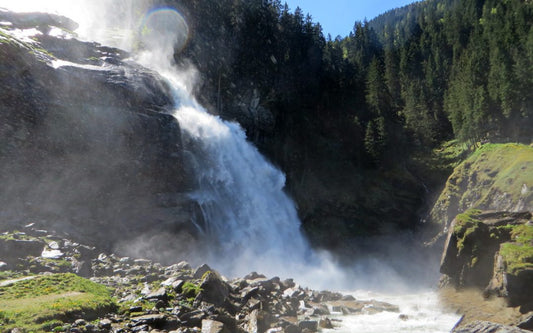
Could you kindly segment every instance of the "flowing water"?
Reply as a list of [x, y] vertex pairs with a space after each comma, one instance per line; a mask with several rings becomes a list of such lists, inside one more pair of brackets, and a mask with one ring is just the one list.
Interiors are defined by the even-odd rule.
[[167, 71], [163, 74], [171, 85], [174, 91], [176, 107], [174, 114], [183, 132], [184, 144], [193, 153], [188, 155], [194, 168], [198, 189], [190, 195], [201, 205], [206, 224], [202, 227], [205, 236], [211, 239], [215, 245], [211, 252], [211, 261], [221, 267], [227, 274], [238, 275], [255, 270], [263, 272], [271, 267], [274, 272], [287, 271], [287, 267], [308, 261], [311, 251], [299, 229], [300, 224], [294, 204], [284, 192], [285, 178], [284, 174], [267, 161], [247, 139], [244, 131], [238, 124], [226, 121], [210, 114], [191, 97], [182, 78], [177, 72]]
[[324, 333], [354, 333], [358, 332], [373, 333], [399, 333], [403, 332], [416, 333], [446, 333], [450, 331], [460, 318], [457, 314], [443, 312], [436, 293], [431, 291], [410, 294], [394, 295], [390, 295], [364, 291], [357, 291], [349, 294], [354, 295], [357, 299], [366, 300], [374, 299], [397, 305], [401, 308], [399, 313], [391, 312], [383, 312], [374, 314], [332, 317], [331, 318], [341, 320], [335, 329], [327, 330], [323, 330]]

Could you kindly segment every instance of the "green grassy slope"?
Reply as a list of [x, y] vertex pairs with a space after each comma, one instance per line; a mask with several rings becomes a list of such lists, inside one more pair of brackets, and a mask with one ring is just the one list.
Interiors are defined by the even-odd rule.
[[533, 146], [518, 144], [485, 144], [478, 149], [469, 157], [457, 167], [449, 178], [444, 188], [431, 211], [431, 221], [441, 226], [448, 225], [455, 216], [460, 213], [472, 208], [487, 210], [516, 211], [533, 210]]
[[73, 274], [68, 273], [25, 277], [27, 278], [0, 281], [0, 331], [6, 332], [15, 327], [30, 332], [45, 332], [64, 325], [63, 320], [71, 319], [81, 314], [86, 319], [96, 318], [112, 310], [116, 307], [108, 289], [103, 286]]

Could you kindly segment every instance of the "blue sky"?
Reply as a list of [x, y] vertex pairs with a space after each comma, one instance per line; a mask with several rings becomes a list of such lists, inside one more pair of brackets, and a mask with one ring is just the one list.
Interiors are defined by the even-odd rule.
[[319, 22], [323, 29], [324, 36], [327, 37], [328, 33], [334, 38], [338, 35], [343, 37], [348, 35], [353, 28], [355, 21], [363, 21], [365, 18], [369, 20], [388, 10], [406, 5], [415, 2], [414, 0], [286, 0], [281, 3], [286, 2], [293, 13], [297, 6], [302, 9], [304, 15], [308, 13], [312, 16], [314, 22]]

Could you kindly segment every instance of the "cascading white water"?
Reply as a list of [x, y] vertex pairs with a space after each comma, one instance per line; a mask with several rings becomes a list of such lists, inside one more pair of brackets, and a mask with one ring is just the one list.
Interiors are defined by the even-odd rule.
[[435, 292], [423, 292], [414, 294], [392, 295], [377, 294], [372, 292], [355, 291], [357, 292], [350, 293], [358, 299], [377, 299], [394, 304], [399, 306], [399, 313], [391, 312], [383, 312], [375, 314], [366, 314], [344, 317], [340, 317], [341, 321], [340, 325], [334, 329], [323, 330], [323, 333], [350, 333], [354, 332], [377, 333], [448, 333], [454, 325], [461, 317], [455, 313], [443, 313], [442, 309], [439, 303], [438, 297]]
[[[361, 277], [354, 277], [331, 261], [327, 254], [314, 252], [309, 246], [300, 231], [300, 224], [294, 203], [283, 191], [285, 180], [284, 174], [267, 161], [246, 139], [245, 132], [238, 124], [226, 121], [210, 114], [193, 98], [187, 83], [191, 81], [189, 75], [179, 74], [174, 68], [154, 68], [165, 77], [173, 88], [176, 106], [174, 114], [185, 134], [185, 146], [192, 147], [194, 154], [191, 162], [195, 167], [198, 189], [192, 196], [201, 205], [207, 222], [203, 229], [208, 237], [213, 237], [218, 245], [211, 249], [209, 261], [226, 274], [240, 275], [255, 270], [274, 276], [296, 277], [298, 281], [316, 288], [342, 288], [346, 286], [356, 286]], [[409, 320], [401, 321], [396, 313], [385, 312], [378, 315], [362, 315], [343, 317], [340, 326], [331, 332], [365, 332], [386, 333], [397, 332], [444, 333], [449, 331], [458, 320], [458, 315], [443, 313], [439, 305], [436, 292], [425, 292], [406, 296], [379, 296], [397, 304]], [[154, 61], [144, 60], [140, 61], [149, 67]]]
[[241, 274], [255, 270], [264, 271], [272, 267], [272, 272], [278, 274], [289, 266], [308, 261], [309, 248], [299, 229], [300, 225], [294, 203], [283, 191], [285, 176], [262, 156], [254, 146], [247, 141], [244, 131], [238, 124], [226, 121], [210, 114], [192, 98], [185, 87], [179, 74], [166, 71], [165, 76], [174, 90], [176, 106], [174, 114], [184, 134], [185, 147], [189, 146], [194, 152], [193, 156], [198, 189], [190, 195], [201, 205], [205, 218], [206, 224], [203, 228], [207, 237], [212, 238], [216, 244], [211, 253], [213, 262], [223, 266], [222, 270], [229, 274]]
[[[94, 40], [130, 51], [139, 63], [160, 73], [169, 83], [174, 93], [176, 108], [174, 115], [178, 121], [192, 157], [189, 161], [198, 166], [195, 170], [198, 188], [191, 196], [202, 207], [206, 223], [198, 226], [210, 241], [207, 258], [200, 258], [227, 275], [239, 275], [255, 270], [272, 275], [303, 277], [305, 272], [315, 280], [334, 270], [334, 265], [312, 251], [300, 231], [300, 224], [294, 203], [283, 191], [285, 180], [284, 174], [267, 161], [247, 139], [244, 132], [238, 124], [226, 121], [210, 114], [196, 102], [190, 91], [194, 83], [190, 76], [172, 65], [174, 51], [184, 46], [188, 39], [189, 30], [184, 18], [177, 10], [167, 7], [150, 8], [151, 0], [141, 0], [134, 2], [127, 0], [103, 0], [97, 4], [90, 1], [81, 1], [75, 4], [65, 0], [52, 0], [45, 2], [34, 0], [22, 0], [18, 1], [0, 0], [1, 6], [23, 11], [42, 10], [68, 16], [80, 24], [79, 37], [84, 40]], [[144, 48], [145, 52], [137, 52], [139, 46]], [[205, 249], [198, 254], [205, 255]]]

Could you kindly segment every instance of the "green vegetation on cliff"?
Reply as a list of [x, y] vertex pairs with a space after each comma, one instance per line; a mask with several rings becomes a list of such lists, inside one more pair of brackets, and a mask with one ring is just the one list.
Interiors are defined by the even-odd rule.
[[51, 331], [56, 327], [63, 327], [63, 320], [71, 320], [78, 315], [87, 318], [96, 318], [116, 308], [114, 301], [110, 295], [110, 291], [106, 287], [90, 281], [73, 274], [72, 273], [37, 276], [31, 276], [10, 281], [6, 280], [0, 282], [0, 331], [8, 331], [15, 327], [37, 332]]
[[533, 147], [519, 144], [484, 144], [456, 168], [448, 180], [431, 213], [432, 221], [445, 226], [459, 213], [471, 208], [487, 210], [514, 211], [529, 209], [533, 206]]
[[441, 263], [440, 271], [448, 276], [448, 281], [457, 288], [476, 287], [484, 290], [484, 296], [496, 295], [506, 298], [512, 306], [526, 305], [531, 302], [531, 293], [526, 292], [533, 281], [533, 228], [531, 224], [532, 212], [484, 211], [471, 209], [457, 216], [454, 221], [449, 231]]
[[[477, 215], [482, 212], [478, 210], [469, 210], [464, 213], [457, 215], [455, 221], [454, 232], [457, 238], [457, 243], [458, 253], [461, 253], [465, 246], [465, 240], [467, 240], [468, 236], [476, 232], [479, 228], [482, 223], [477, 217]], [[476, 258], [475, 253], [474, 254], [474, 258]], [[475, 262], [471, 263], [475, 265]]]
[[182, 292], [187, 298], [187, 300], [191, 305], [194, 300], [194, 299], [202, 290], [198, 284], [193, 283], [189, 281], [186, 281], [182, 287]]
[[511, 274], [515, 275], [521, 271], [528, 269], [533, 270], [533, 225], [524, 224], [513, 228], [511, 232], [512, 243], [503, 243], [500, 249], [500, 252], [506, 264], [506, 271]]

